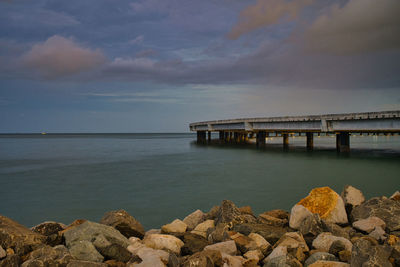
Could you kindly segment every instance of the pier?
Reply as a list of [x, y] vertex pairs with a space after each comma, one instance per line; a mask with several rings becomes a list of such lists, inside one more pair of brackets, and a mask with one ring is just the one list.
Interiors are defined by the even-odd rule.
[[241, 144], [248, 143], [248, 140], [255, 137], [257, 147], [261, 148], [266, 146], [266, 138], [270, 136], [282, 137], [283, 148], [289, 147], [289, 137], [295, 135], [302, 136], [306, 136], [306, 146], [308, 150], [312, 150], [314, 145], [313, 139], [315, 135], [336, 135], [336, 147], [338, 152], [350, 152], [350, 136], [353, 134], [377, 134], [392, 135], [400, 133], [400, 110], [394, 111], [336, 114], [300, 116], [271, 117], [257, 118], [247, 118], [196, 122], [190, 124], [190, 131], [197, 131], [197, 142], [203, 144], [211, 143], [211, 132], [218, 132], [219, 136], [218, 140], [220, 144], [229, 143]]

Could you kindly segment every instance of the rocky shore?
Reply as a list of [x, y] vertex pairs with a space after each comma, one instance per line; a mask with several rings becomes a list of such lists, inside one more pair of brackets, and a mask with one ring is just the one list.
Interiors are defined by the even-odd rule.
[[351, 186], [346, 186], [340, 195], [328, 187], [315, 188], [306, 196], [293, 206], [290, 212], [278, 209], [265, 212], [257, 216], [253, 214], [251, 207], [236, 207], [233, 202], [226, 200], [206, 213], [197, 210], [181, 220], [177, 219], [157, 229], [145, 230], [138, 221], [124, 210], [107, 212], [99, 223], [85, 220], [76, 220], [68, 226], [58, 222], [44, 222], [30, 229], [0, 214], [0, 267], [74, 266], [111, 266], [115, 267], [146, 266], [152, 267], [175, 266], [193, 267], [230, 266], [300, 267], [305, 266], [315, 267], [376, 266], [400, 266], [400, 193], [396, 192], [390, 197], [378, 197], [366, 200], [361, 191]]

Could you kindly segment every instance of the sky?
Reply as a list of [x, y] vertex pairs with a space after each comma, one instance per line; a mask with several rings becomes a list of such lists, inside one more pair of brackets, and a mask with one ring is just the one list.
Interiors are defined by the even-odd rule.
[[219, 119], [377, 111], [400, 110], [400, 0], [148, 0], [0, 0], [0, 133], [55, 132], [189, 132], [189, 122]]

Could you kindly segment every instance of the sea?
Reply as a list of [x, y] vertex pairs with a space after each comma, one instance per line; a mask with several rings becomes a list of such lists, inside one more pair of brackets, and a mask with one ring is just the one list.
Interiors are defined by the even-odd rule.
[[77, 219], [99, 221], [107, 211], [124, 209], [142, 223], [145, 229], [159, 228], [177, 218], [181, 219], [197, 209], [206, 212], [226, 199], [232, 200], [237, 206], [251, 206], [255, 215], [273, 209], [289, 209], [316, 187], [329, 186], [340, 194], [345, 185], [350, 184], [360, 189], [367, 198], [378, 196], [389, 196], [400, 189], [400, 136], [350, 136], [351, 152], [347, 154], [336, 153], [334, 136], [314, 136], [314, 151], [305, 150], [305, 137], [290, 137], [290, 149], [283, 149], [281, 137], [268, 138], [266, 149], [258, 149], [253, 145], [197, 145], [195, 134], [190, 133], [141, 134], [36, 134], [0, 135], [0, 214], [11, 218], [30, 228], [44, 221], [55, 221], [68, 224]]

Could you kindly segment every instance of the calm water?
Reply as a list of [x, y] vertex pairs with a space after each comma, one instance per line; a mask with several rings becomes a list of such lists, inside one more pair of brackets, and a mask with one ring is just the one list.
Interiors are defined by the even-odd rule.
[[335, 139], [330, 137], [315, 138], [316, 150], [312, 153], [304, 151], [305, 138], [301, 137], [291, 138], [291, 150], [283, 151], [278, 138], [268, 140], [269, 145], [266, 150], [258, 150], [251, 146], [232, 147], [228, 146], [198, 146], [193, 143], [195, 136], [191, 134], [115, 134], [109, 135], [92, 135], [0, 136], [0, 214], [10, 217], [28, 226], [32, 226], [47, 220], [59, 221], [67, 224], [79, 217], [98, 221], [106, 211], [125, 209], [140, 221], [148, 229], [160, 226], [176, 218], [182, 218], [197, 208], [207, 211], [225, 199], [233, 200], [238, 206], [250, 205], [256, 213], [276, 208], [288, 209], [308, 193], [312, 187], [329, 186], [340, 193], [345, 184], [351, 184], [361, 189], [367, 197], [391, 194], [400, 188], [400, 136], [365, 137], [351, 136], [352, 151], [350, 155], [338, 155], [335, 151]]

